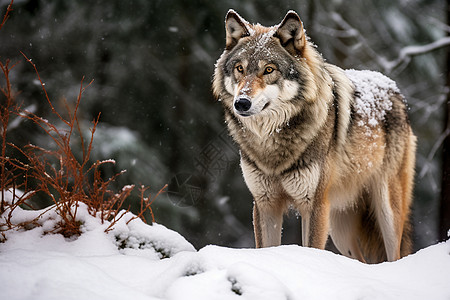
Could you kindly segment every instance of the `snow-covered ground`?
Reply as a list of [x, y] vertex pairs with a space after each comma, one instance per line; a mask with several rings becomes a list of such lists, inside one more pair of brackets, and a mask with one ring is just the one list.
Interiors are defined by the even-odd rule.
[[[112, 231], [104, 232], [109, 224], [101, 224], [100, 220], [89, 215], [84, 205], [80, 204], [78, 215], [82, 224], [83, 233], [76, 239], [70, 240], [55, 234], [42, 234], [53, 227], [58, 218], [53, 210], [44, 214], [39, 222], [41, 226], [25, 231], [8, 232], [6, 242], [0, 244], [0, 299], [10, 300], [21, 299], [45, 300], [82, 299], [209, 299], [291, 299], [409, 299], [450, 299], [450, 241], [429, 247], [396, 262], [373, 265], [367, 265], [329, 252], [292, 245], [261, 249], [233, 249], [215, 246], [207, 246], [197, 251], [188, 241], [177, 233], [157, 224], [150, 226], [137, 219], [125, 223], [134, 216], [130, 213], [121, 218]], [[36, 216], [39, 212], [18, 210], [15, 215], [16, 221], [25, 220]]]

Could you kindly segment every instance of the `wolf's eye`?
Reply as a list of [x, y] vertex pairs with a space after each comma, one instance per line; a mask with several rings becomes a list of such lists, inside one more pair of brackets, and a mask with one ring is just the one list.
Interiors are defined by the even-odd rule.
[[264, 75], [272, 73], [274, 70], [274, 68], [269, 66], [267, 67], [266, 67], [264, 71]]
[[236, 65], [236, 69], [239, 73], [243, 73], [244, 71], [244, 70], [242, 65], [238, 65], [237, 67]]

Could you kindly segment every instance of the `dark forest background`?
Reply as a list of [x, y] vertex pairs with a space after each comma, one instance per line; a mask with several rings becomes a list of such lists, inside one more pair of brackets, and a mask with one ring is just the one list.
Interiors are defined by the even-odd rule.
[[[447, 24], [447, 4], [444, 0], [360, 1], [319, 0], [299, 1], [258, 1], [158, 0], [114, 1], [16, 0], [8, 24], [0, 31], [0, 58], [19, 62], [10, 74], [12, 83], [20, 93], [18, 97], [24, 108], [50, 119], [52, 115], [34, 71], [19, 52], [26, 54], [37, 66], [50, 97], [57, 107], [64, 108], [64, 98], [72, 105], [76, 102], [82, 77], [95, 82], [84, 93], [79, 113], [87, 137], [94, 118], [101, 112], [100, 122], [95, 135], [91, 160], [115, 159], [117, 163], [103, 166], [105, 178], [126, 168], [126, 173], [117, 180], [117, 186], [134, 183], [149, 185], [154, 194], [167, 183], [167, 192], [157, 198], [152, 206], [157, 222], [181, 233], [198, 248], [210, 244], [238, 247], [254, 246], [251, 220], [252, 198], [245, 185], [240, 171], [238, 150], [227, 134], [221, 106], [212, 98], [211, 81], [215, 62], [223, 50], [225, 41], [224, 18], [228, 9], [233, 8], [249, 21], [266, 25], [278, 24], [289, 9], [296, 10], [300, 15], [308, 34], [328, 61], [344, 68], [377, 70], [396, 80], [408, 100], [412, 125], [418, 139], [414, 217], [416, 249], [439, 241], [439, 216], [446, 216], [440, 210], [443, 132], [448, 90], [446, 83], [448, 73], [446, 39], [450, 28]], [[10, 138], [17, 144], [50, 145], [50, 139], [30, 122], [17, 119], [10, 123]], [[282, 243], [301, 243], [299, 217], [292, 213], [286, 217]], [[35, 199], [35, 205], [43, 207], [51, 203], [45, 199]], [[0, 8], [3, 13], [10, 1], [0, 0]], [[137, 207], [136, 195], [125, 204]], [[428, 44], [430, 47], [408, 47]]]

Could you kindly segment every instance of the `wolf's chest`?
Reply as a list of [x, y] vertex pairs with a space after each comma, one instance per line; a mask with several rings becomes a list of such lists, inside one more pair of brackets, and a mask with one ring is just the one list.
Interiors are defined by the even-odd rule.
[[314, 197], [322, 174], [322, 169], [318, 163], [313, 163], [307, 166], [294, 168], [277, 175], [267, 174], [260, 168], [249, 162], [243, 157], [241, 162], [241, 166], [246, 183], [253, 195], [260, 197], [268, 197], [272, 199], [283, 199], [287, 205], [293, 205], [299, 208], [299, 206], [308, 205]]
[[296, 163], [299, 159], [305, 147], [296, 140], [291, 137], [288, 137], [279, 132], [264, 138], [246, 138], [244, 137], [240, 144], [241, 150], [255, 165], [265, 173], [269, 175], [278, 175]]

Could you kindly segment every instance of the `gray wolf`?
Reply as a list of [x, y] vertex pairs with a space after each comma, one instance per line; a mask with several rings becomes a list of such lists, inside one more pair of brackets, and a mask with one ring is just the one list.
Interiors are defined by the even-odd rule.
[[415, 159], [416, 138], [410, 128], [405, 100], [393, 81], [378, 72], [346, 70], [325, 62], [306, 34], [299, 16], [293, 11], [289, 11], [280, 24], [270, 27], [250, 24], [231, 9], [226, 16], [226, 47], [216, 64], [213, 80], [213, 94], [222, 103], [229, 132], [240, 148], [242, 173], [254, 200], [253, 219], [256, 247], [280, 246], [283, 216], [290, 208], [298, 211], [301, 216], [303, 246], [324, 249], [329, 235], [341, 254], [369, 263], [397, 260], [411, 252], [410, 219]]

